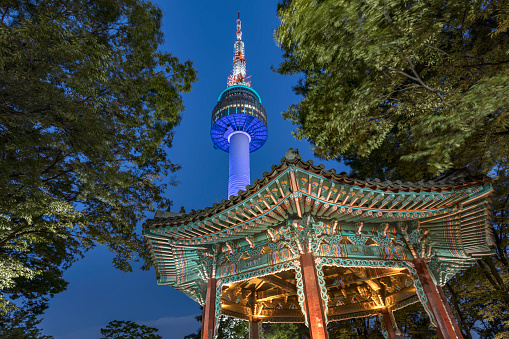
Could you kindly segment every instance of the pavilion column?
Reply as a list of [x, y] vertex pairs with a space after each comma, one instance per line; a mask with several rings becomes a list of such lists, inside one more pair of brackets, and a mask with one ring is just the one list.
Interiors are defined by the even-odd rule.
[[405, 338], [401, 335], [401, 332], [398, 327], [395, 320], [394, 315], [392, 310], [385, 308], [380, 311], [379, 318], [382, 324], [382, 328], [385, 328], [387, 332], [387, 337], [385, 338], [392, 339], [401, 339]]
[[463, 339], [461, 332], [456, 333], [455, 328], [459, 329], [459, 328], [454, 317], [449, 315], [447, 311], [447, 300], [441, 298], [436, 286], [432, 279], [426, 264], [422, 258], [415, 258], [413, 261], [417, 274], [422, 285], [427, 298], [429, 307], [438, 324], [437, 332], [440, 338], [449, 339], [457, 339], [455, 338]]
[[383, 326], [387, 332], [388, 337], [386, 338], [391, 339], [395, 338], [396, 333], [393, 324], [391, 320], [390, 314], [387, 308], [385, 308], [380, 311], [380, 320], [382, 324], [382, 328]]
[[205, 307], [204, 305], [202, 320], [202, 339], [214, 339], [214, 331], [217, 320], [215, 316], [216, 300], [216, 289], [217, 283], [215, 278], [209, 278], [208, 280]]
[[303, 286], [303, 290], [305, 298], [305, 308], [308, 320], [311, 339], [328, 339], [323, 301], [321, 297], [321, 291], [319, 283], [313, 255], [310, 253], [301, 254], [300, 258]]
[[249, 339], [259, 339], [259, 334], [260, 320], [253, 319], [253, 320], [249, 322]]
[[449, 303], [443, 291], [442, 287], [437, 285], [437, 289], [440, 296], [445, 306], [448, 315], [451, 320], [453, 320], [452, 323], [454, 327], [454, 329], [459, 338], [463, 338], [463, 334], [460, 329], [458, 324], [455, 320], [455, 318]]

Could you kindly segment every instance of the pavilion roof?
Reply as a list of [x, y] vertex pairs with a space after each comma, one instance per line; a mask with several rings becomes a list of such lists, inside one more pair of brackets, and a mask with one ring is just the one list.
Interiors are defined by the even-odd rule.
[[[327, 171], [323, 165], [314, 165], [313, 161], [303, 161], [298, 154], [289, 151], [278, 165], [272, 165], [270, 172], [263, 173], [263, 178], [254, 180], [254, 184], [247, 187], [236, 196], [201, 210], [184, 213], [158, 211], [153, 219], [148, 219], [143, 226], [143, 232], [150, 246], [160, 283], [182, 286], [199, 278], [195, 263], [199, 260], [196, 249], [210, 250], [215, 243], [229, 243], [241, 252], [250, 247], [246, 237], [252, 237], [258, 244], [270, 242], [268, 229], [277, 227], [287, 220], [300, 218], [306, 214], [345, 225], [352, 225], [361, 221], [371, 224], [418, 221], [424, 230], [430, 231], [430, 241], [434, 243], [434, 249], [442, 259], [454, 261], [455, 269], [450, 272], [456, 272], [475, 256], [491, 253], [490, 198], [492, 188], [489, 177], [483, 176], [474, 176], [467, 170], [455, 170], [429, 181], [409, 182], [351, 178], [345, 173], [338, 173], [333, 169]], [[188, 287], [181, 287], [188, 293]]]
[[451, 170], [440, 176], [427, 181], [407, 182], [387, 180], [383, 181], [377, 178], [372, 179], [368, 178], [362, 179], [348, 176], [346, 172], [337, 173], [335, 169], [326, 170], [323, 164], [315, 165], [313, 160], [302, 160], [301, 155], [290, 157], [282, 157], [280, 164], [271, 165], [271, 172], [264, 172], [262, 179], [254, 179], [254, 184], [247, 186], [245, 191], [239, 191], [238, 196], [231, 196], [229, 200], [224, 199], [219, 203], [215, 203], [210, 207], [187, 213], [178, 213], [162, 211], [157, 211], [153, 219], [147, 219], [142, 228], [146, 228], [182, 225], [216, 215], [248, 199], [259, 192], [280, 174], [292, 166], [309, 172], [339, 184], [354, 186], [360, 189], [375, 190], [396, 194], [407, 193], [439, 193], [452, 191], [471, 186], [487, 184], [491, 182], [490, 178], [484, 175], [472, 175], [468, 169], [459, 169]]

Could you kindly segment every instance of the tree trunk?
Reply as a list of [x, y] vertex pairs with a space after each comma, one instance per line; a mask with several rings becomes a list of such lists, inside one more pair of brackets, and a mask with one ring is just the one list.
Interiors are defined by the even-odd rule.
[[[493, 262], [492, 258], [486, 257], [481, 260], [477, 261], [480, 266], [490, 282], [496, 290], [502, 291], [502, 296], [503, 300], [507, 307], [509, 307], [509, 294], [507, 290], [506, 284], [504, 284], [503, 280]], [[489, 272], [484, 264], [484, 263], [488, 264]]]

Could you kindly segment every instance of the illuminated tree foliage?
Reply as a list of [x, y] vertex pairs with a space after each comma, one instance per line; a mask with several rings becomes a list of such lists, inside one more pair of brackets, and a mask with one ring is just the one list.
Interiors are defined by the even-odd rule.
[[219, 321], [219, 327], [218, 332], [217, 339], [244, 339], [249, 337], [249, 324], [247, 321], [241, 320], [231, 317], [226, 316], [222, 316]]
[[[180, 167], [167, 159], [166, 149], [171, 146], [174, 127], [178, 125], [184, 108], [181, 93], [189, 91], [196, 75], [190, 61], [182, 63], [175, 57], [158, 49], [163, 40], [161, 29], [162, 11], [149, 1], [133, 0], [94, 0], [71, 1], [47, 0], [5, 0], [0, 7], [0, 269], [0, 287], [3, 295], [31, 298], [58, 292], [66, 288], [60, 273], [88, 249], [98, 244], [106, 245], [115, 255], [114, 266], [125, 271], [131, 271], [130, 261], [148, 258], [141, 236], [135, 232], [136, 222], [143, 219], [146, 211], [170, 206], [170, 201], [162, 196], [165, 186], [157, 180]], [[9, 303], [3, 301], [0, 310], [6, 310]]]

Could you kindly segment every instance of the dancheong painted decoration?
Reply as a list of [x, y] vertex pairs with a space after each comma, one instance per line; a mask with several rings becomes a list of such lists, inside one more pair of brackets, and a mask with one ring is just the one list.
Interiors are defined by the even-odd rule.
[[[172, 286], [204, 306], [202, 338], [211, 339], [216, 336], [219, 316], [226, 315], [250, 321], [251, 338], [257, 339], [260, 322], [301, 322], [309, 326], [312, 339], [327, 338], [327, 322], [378, 315], [386, 338], [397, 338], [400, 334], [393, 311], [418, 302], [422, 304], [441, 338], [463, 338], [441, 287], [458, 272], [469, 266], [480, 257], [493, 254], [493, 238], [490, 214], [490, 195], [493, 189], [488, 177], [470, 175], [467, 170], [452, 171], [431, 181], [410, 182], [370, 180], [359, 180], [301, 159], [297, 150], [289, 149], [282, 160], [251, 185], [243, 184], [226, 200], [204, 209], [186, 214], [160, 211], [143, 225], [143, 233], [150, 248], [159, 284]], [[245, 81], [245, 65], [243, 61], [243, 46], [237, 46], [242, 53], [236, 52], [237, 63], [229, 88], [246, 100], [240, 104], [255, 107], [261, 100]], [[218, 140], [214, 140], [227, 151], [230, 139]], [[256, 118], [266, 125], [266, 115]], [[248, 144], [257, 140], [252, 135]], [[236, 25], [240, 33], [240, 17]]]

